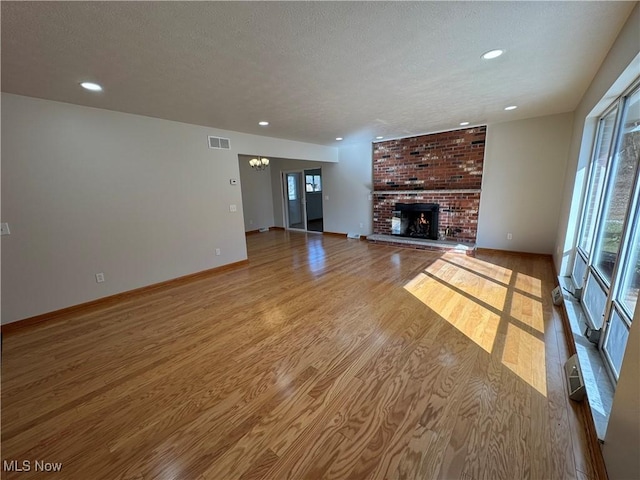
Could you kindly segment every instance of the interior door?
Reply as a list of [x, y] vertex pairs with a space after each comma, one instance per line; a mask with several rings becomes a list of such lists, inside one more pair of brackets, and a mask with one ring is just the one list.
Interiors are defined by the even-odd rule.
[[302, 171], [295, 171], [293, 172], [286, 172], [283, 174], [284, 178], [284, 184], [287, 228], [292, 229], [305, 230], [306, 222], [306, 214], [304, 206], [305, 202], [304, 189], [304, 175]]

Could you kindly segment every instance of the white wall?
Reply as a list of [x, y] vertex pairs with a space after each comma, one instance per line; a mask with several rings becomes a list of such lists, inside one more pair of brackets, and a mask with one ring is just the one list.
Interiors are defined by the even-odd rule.
[[603, 451], [605, 462], [610, 480], [640, 479], [640, 459], [639, 455], [640, 441], [640, 305], [638, 302], [630, 332], [610, 415]]
[[640, 2], [632, 12], [574, 113], [574, 122], [563, 190], [563, 194], [554, 252], [554, 261], [557, 271], [566, 276], [570, 267], [569, 260], [576, 241], [575, 225], [578, 219], [586, 176], [586, 169], [590, 157], [595, 129], [595, 119], [628, 85], [640, 72], [639, 54], [640, 50], [639, 32], [640, 28]]
[[[9, 222], [12, 234], [2, 238], [2, 322], [6, 323], [199, 271], [246, 259], [241, 190], [240, 185], [230, 186], [230, 178], [239, 178], [238, 153], [249, 153], [337, 161], [337, 150], [333, 148], [237, 133], [140, 116], [6, 94], [2, 94], [2, 221]], [[230, 137], [232, 150], [210, 150], [207, 145], [207, 134]], [[105, 272], [106, 282], [97, 285], [94, 274]], [[237, 204], [237, 212], [230, 213], [230, 204]], [[215, 257], [216, 247], [223, 252]]]
[[359, 233], [367, 235], [373, 232], [373, 201], [370, 197], [373, 187], [372, 154], [372, 144], [368, 142], [359, 144], [345, 146], [339, 148], [339, 163], [327, 165], [323, 172], [330, 186], [325, 193], [329, 195], [329, 201], [325, 200], [326, 212], [325, 230], [340, 233]]
[[[554, 247], [560, 205], [562, 200], [562, 189], [569, 146], [573, 114], [562, 114], [489, 125], [487, 131], [482, 189], [479, 217], [477, 243], [478, 247], [525, 252], [551, 254]], [[512, 233], [512, 240], [507, 239], [507, 233]]]
[[245, 231], [251, 231], [263, 228], [268, 228], [275, 225], [274, 218], [274, 208], [271, 187], [270, 167], [264, 170], [256, 171], [248, 163], [252, 156], [239, 155], [239, 160], [240, 182], [242, 191], [243, 209]]

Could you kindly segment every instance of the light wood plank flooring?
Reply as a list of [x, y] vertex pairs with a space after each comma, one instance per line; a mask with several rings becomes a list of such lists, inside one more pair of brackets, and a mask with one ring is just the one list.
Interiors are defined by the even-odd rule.
[[[248, 236], [249, 263], [230, 271], [213, 274], [17, 332], [5, 338], [2, 367], [2, 460], [30, 460], [31, 472], [3, 472], [2, 478], [129, 479], [436, 479], [598, 479], [597, 469], [577, 407], [567, 399], [561, 367], [568, 355], [559, 314], [549, 300], [554, 278], [548, 257], [492, 253], [472, 257], [389, 247], [331, 236], [273, 231]], [[35, 461], [62, 462], [60, 474], [35, 472]]]

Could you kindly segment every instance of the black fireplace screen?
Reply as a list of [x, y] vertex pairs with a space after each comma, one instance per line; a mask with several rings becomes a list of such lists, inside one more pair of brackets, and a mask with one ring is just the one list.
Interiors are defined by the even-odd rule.
[[418, 203], [416, 204], [407, 204], [399, 203], [395, 205], [392, 220], [392, 234], [406, 237], [438, 240], [438, 228], [439, 204]]

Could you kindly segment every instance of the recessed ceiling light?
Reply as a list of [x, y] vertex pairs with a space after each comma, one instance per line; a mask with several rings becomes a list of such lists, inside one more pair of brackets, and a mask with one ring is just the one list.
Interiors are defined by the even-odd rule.
[[337, 142], [338, 141], [342, 141], [344, 139], [341, 137], [336, 137]]
[[496, 58], [500, 56], [504, 53], [504, 51], [500, 49], [496, 49], [483, 53], [482, 58], [487, 60]]
[[376, 136], [376, 140], [377, 138], [379, 140], [385, 138], [382, 136]]
[[462, 126], [466, 126], [469, 125], [470, 122], [462, 122], [458, 125]]
[[102, 91], [102, 87], [98, 84], [90, 82], [82, 82], [80, 85], [84, 88], [91, 91]]
[[503, 109], [507, 111], [511, 110], [514, 110], [518, 108], [516, 105], [510, 105], [512, 106], [508, 106]]
[[260, 121], [259, 124], [261, 126], [268, 126], [269, 124], [269, 122], [267, 121]]

